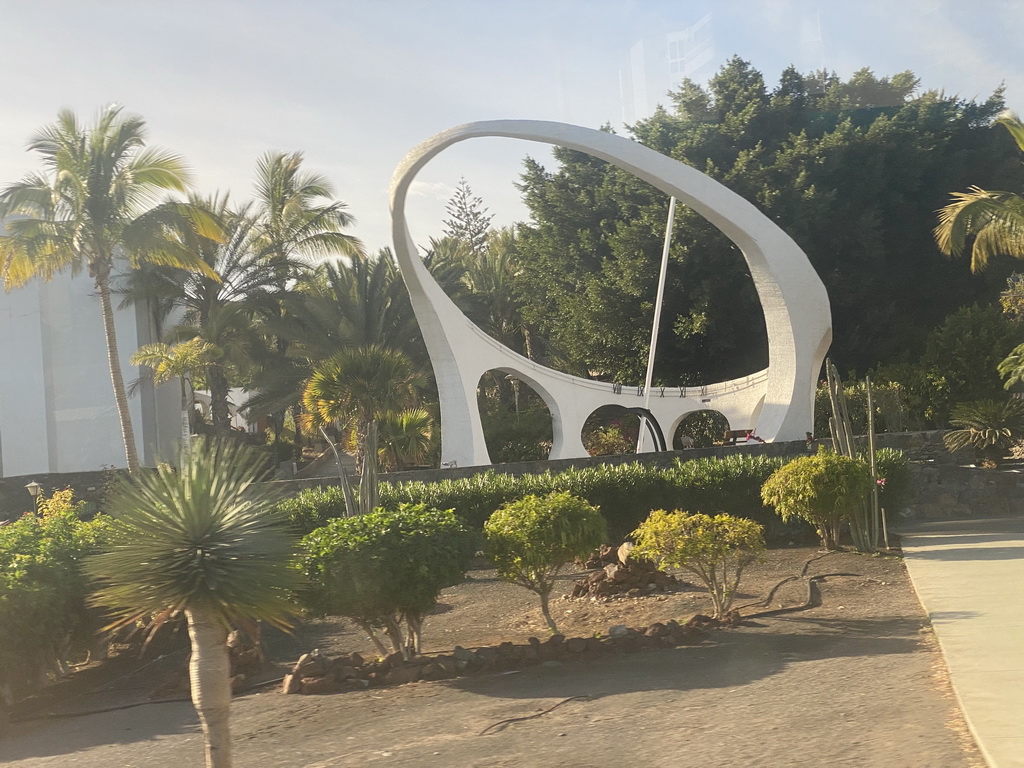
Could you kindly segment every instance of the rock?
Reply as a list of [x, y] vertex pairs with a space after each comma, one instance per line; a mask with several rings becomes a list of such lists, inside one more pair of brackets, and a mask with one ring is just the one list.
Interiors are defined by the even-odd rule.
[[626, 636], [630, 633], [630, 629], [625, 625], [621, 624], [619, 625], [615, 625], [609, 628], [608, 637], [615, 638]]
[[386, 655], [382, 661], [382, 666], [387, 669], [392, 668], [405, 662], [405, 657], [399, 650]]
[[359, 670], [355, 667], [348, 665], [336, 665], [333, 672], [333, 675], [338, 682], [348, 679], [359, 677]]
[[392, 668], [386, 675], [384, 679], [385, 684], [390, 685], [396, 685], [418, 681], [421, 677], [422, 672], [420, 666], [415, 664], [411, 664], [406, 666]]
[[423, 666], [421, 670], [421, 679], [431, 681], [445, 679], [454, 676], [446, 672], [440, 664], [431, 662]]
[[453, 653], [454, 658], [457, 662], [470, 663], [476, 662], [477, 660], [476, 654], [472, 651], [466, 649], [461, 646], [455, 646]]
[[515, 647], [513, 643], [509, 642], [502, 642], [497, 648], [497, 652], [499, 655], [508, 657], [514, 654]]
[[476, 649], [476, 654], [480, 664], [486, 669], [492, 668], [496, 665], [499, 655], [497, 649], [487, 646]]
[[302, 678], [295, 674], [286, 674], [283, 679], [282, 684], [282, 692], [285, 694], [299, 694], [302, 690]]
[[435, 658], [434, 662], [442, 671], [447, 677], [453, 677], [457, 675], [458, 669], [456, 662], [453, 657], [444, 656]]
[[550, 636], [543, 644], [552, 647], [558, 647], [562, 645], [566, 639], [564, 635], [559, 633], [557, 633]]
[[616, 553], [619, 562], [623, 564], [627, 564], [632, 550], [633, 550], [635, 545], [631, 542], [626, 542], [619, 546]]
[[364, 658], [358, 653], [354, 652], [347, 655], [347, 664], [354, 667], [361, 667], [364, 663]]
[[580, 637], [574, 637], [567, 640], [565, 643], [566, 650], [570, 653], [576, 654], [583, 653], [587, 648], [587, 639]]
[[660, 638], [670, 634], [670, 631], [666, 625], [659, 623], [654, 623], [648, 627], [644, 633], [647, 637]]
[[340, 689], [338, 684], [333, 677], [304, 677], [301, 683], [301, 693], [309, 695], [316, 695], [332, 693], [336, 692]]
[[247, 676], [244, 674], [237, 674], [232, 676], [230, 680], [231, 689], [233, 693], [237, 693], [241, 691], [245, 688], [245, 684], [247, 680]]
[[301, 655], [298, 660], [291, 670], [292, 674], [296, 674], [303, 678], [308, 677], [318, 677], [328, 675], [330, 663], [328, 659], [320, 653], [319, 648], [309, 653]]

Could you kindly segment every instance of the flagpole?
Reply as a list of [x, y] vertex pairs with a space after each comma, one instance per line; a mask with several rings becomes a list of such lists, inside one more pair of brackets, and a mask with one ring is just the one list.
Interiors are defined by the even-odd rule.
[[[656, 297], [652, 330], [644, 389], [644, 409], [649, 411], [650, 399], [657, 340], [659, 332], [664, 293], [666, 283], [669, 252], [673, 229], [676, 201], [674, 195], [670, 200], [660, 271], [658, 287]], [[636, 450], [637, 454], [643, 452], [647, 422], [646, 416], [641, 415], [640, 426]]]

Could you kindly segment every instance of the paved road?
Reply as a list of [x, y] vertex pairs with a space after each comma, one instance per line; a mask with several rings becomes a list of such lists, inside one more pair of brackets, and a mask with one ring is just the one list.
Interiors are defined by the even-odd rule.
[[901, 531], [906, 564], [917, 593], [934, 626], [935, 632], [948, 664], [952, 682], [969, 725], [987, 761], [994, 768], [1024, 768], [1024, 563], [1024, 517], [924, 522], [905, 526]]

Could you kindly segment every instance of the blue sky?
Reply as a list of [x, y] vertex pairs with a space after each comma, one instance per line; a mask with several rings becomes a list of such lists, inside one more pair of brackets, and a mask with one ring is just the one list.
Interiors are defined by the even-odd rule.
[[[408, 149], [437, 132], [468, 121], [507, 118], [556, 120], [593, 127], [624, 122], [618, 77], [632, 46], [642, 38], [684, 29], [711, 13], [712, 72], [734, 53], [750, 61], [771, 85], [790, 62], [803, 71], [824, 67], [844, 77], [866, 65], [882, 76], [911, 68], [926, 88], [982, 99], [1004, 82], [1009, 107], [1024, 112], [1024, 0], [951, 1], [947, 0], [447, 0], [162, 0], [0, 0], [0, 71], [5, 74], [0, 126], [0, 184], [15, 180], [36, 166], [24, 147], [29, 136], [65, 106], [88, 118], [112, 101], [148, 119], [152, 143], [181, 153], [191, 165], [200, 191], [228, 190], [239, 200], [249, 197], [256, 158], [268, 149], [304, 150], [308, 166], [327, 175], [358, 221], [353, 231], [373, 250], [390, 243], [386, 193], [393, 169]], [[413, 235], [418, 244], [439, 233], [446, 200], [463, 174], [501, 224], [526, 217], [514, 186], [522, 156], [549, 157], [544, 147], [501, 139], [482, 139], [451, 148], [421, 172], [410, 207]]]

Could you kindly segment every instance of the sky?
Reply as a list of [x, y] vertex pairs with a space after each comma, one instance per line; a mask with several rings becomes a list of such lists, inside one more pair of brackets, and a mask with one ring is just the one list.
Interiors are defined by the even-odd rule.
[[[703, 66], [694, 74], [702, 82], [735, 54], [762, 71], [770, 89], [788, 64], [806, 72], [825, 68], [845, 78], [865, 65], [881, 76], [912, 69], [925, 88], [982, 100], [1003, 83], [1008, 107], [1024, 113], [1024, 0], [987, 0], [983, 3], [943, 0], [303, 0], [0, 0], [0, 68], [4, 82], [0, 124], [0, 186], [18, 179], [39, 165], [25, 147], [32, 134], [67, 107], [89, 121], [103, 107], [114, 102], [147, 119], [151, 144], [179, 152], [191, 166], [199, 192], [229, 191], [239, 203], [250, 198], [255, 160], [269, 150], [304, 151], [306, 168], [326, 175], [357, 221], [351, 230], [371, 252], [391, 244], [387, 192], [393, 170], [408, 150], [438, 132], [469, 121], [498, 119], [552, 120], [596, 128], [608, 123], [621, 132], [627, 116], [619, 76], [636, 44], [690, 28], [702, 21]], [[501, 226], [529, 218], [515, 185], [525, 155], [552, 164], [545, 146], [507, 139], [476, 139], [446, 150], [418, 175], [408, 207], [413, 239], [422, 246], [441, 233], [447, 202], [463, 176]]]

